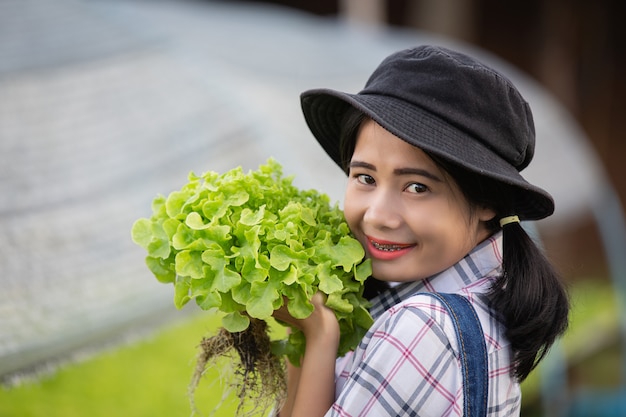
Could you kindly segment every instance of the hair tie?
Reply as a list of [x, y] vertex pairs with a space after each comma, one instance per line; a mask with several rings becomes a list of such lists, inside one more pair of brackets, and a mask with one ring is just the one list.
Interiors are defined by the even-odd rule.
[[503, 227], [508, 224], [513, 223], [519, 223], [520, 221], [519, 217], [516, 215], [512, 215], [514, 216], [508, 216], [501, 219], [500, 220], [499, 222], [501, 227]]

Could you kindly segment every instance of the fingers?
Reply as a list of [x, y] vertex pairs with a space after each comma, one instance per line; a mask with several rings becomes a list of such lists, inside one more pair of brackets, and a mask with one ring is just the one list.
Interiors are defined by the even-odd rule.
[[316, 308], [321, 307], [325, 307], [326, 300], [327, 298], [326, 294], [323, 293], [319, 291], [317, 292], [316, 292], [311, 300], [311, 302]]
[[[283, 296], [283, 305], [278, 309], [274, 311], [273, 316], [274, 318], [287, 324], [298, 328], [302, 330], [307, 321], [315, 320], [312, 316], [316, 316], [316, 314], [311, 314], [308, 318], [300, 319], [294, 318], [290, 313], [287, 306], [289, 301], [288, 298]], [[326, 298], [327, 298], [325, 294], [319, 291], [314, 294], [311, 301], [314, 307], [314, 313], [319, 312], [325, 309], [331, 311], [325, 306]]]

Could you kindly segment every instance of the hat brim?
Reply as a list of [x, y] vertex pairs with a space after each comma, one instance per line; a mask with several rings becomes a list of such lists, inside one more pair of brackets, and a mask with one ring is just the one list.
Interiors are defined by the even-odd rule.
[[548, 192], [527, 182], [520, 174], [517, 169], [469, 134], [419, 107], [393, 97], [370, 94], [351, 94], [329, 89], [315, 89], [306, 91], [301, 96], [301, 104], [306, 122], [314, 136], [333, 161], [343, 169], [339, 142], [342, 118], [350, 106], [357, 108], [392, 134], [411, 144], [472, 172], [489, 177], [515, 188], [515, 205], [516, 213], [522, 220], [537, 220], [550, 216], [554, 211], [554, 201]]

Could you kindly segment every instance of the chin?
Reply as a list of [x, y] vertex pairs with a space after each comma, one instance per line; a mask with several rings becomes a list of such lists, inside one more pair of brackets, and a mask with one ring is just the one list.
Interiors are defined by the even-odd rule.
[[[410, 282], [417, 281], [423, 279], [418, 276], [413, 275], [409, 275], [405, 273], [400, 273], [397, 271], [393, 271], [388, 268], [376, 268], [373, 264], [372, 272], [372, 276], [378, 280], [390, 283], [395, 282]], [[408, 271], [405, 267], [402, 272]]]

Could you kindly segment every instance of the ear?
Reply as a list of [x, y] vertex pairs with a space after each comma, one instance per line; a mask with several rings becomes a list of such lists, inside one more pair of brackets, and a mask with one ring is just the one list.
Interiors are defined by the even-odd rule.
[[483, 222], [486, 222], [492, 220], [496, 215], [496, 211], [488, 207], [480, 206], [477, 211], [478, 219]]

